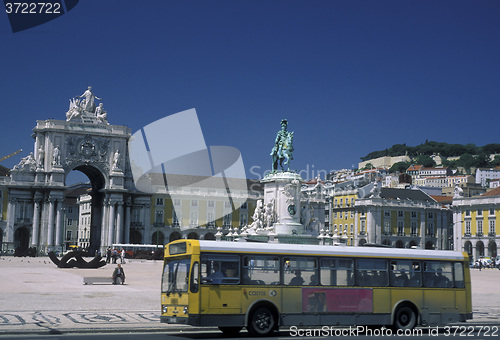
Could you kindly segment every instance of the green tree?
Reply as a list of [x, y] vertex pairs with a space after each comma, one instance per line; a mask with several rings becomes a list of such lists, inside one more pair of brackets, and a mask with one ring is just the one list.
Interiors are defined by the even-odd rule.
[[425, 167], [434, 167], [436, 164], [434, 160], [428, 155], [422, 154], [416, 157], [416, 163], [419, 164], [423, 165]]
[[410, 167], [411, 163], [407, 162], [398, 162], [394, 164], [393, 164], [390, 169], [390, 173], [405, 173], [408, 168]]

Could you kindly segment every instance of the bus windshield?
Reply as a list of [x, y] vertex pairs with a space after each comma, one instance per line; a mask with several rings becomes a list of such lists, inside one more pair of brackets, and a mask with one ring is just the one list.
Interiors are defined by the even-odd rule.
[[190, 259], [177, 259], [175, 260], [167, 261], [165, 264], [162, 277], [162, 292], [168, 295], [172, 293], [177, 293], [180, 295], [188, 291], [188, 282], [190, 263]]

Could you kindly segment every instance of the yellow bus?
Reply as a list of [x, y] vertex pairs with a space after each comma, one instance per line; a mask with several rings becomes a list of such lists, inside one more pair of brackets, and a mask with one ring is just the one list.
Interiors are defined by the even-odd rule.
[[161, 322], [199, 326], [218, 326], [221, 331], [228, 334], [236, 334], [244, 327], [254, 336], [268, 335], [282, 326], [292, 327], [297, 326], [385, 325], [396, 329], [410, 330], [419, 325], [439, 325], [454, 322], [462, 322], [472, 318], [469, 260], [467, 254], [462, 252], [388, 248], [285, 244], [188, 240], [176, 240], [165, 246], [165, 256], [161, 290]]

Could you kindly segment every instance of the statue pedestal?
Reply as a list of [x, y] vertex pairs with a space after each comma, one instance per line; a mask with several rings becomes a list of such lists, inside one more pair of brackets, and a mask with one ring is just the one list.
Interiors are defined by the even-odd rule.
[[274, 225], [274, 231], [278, 238], [281, 235], [302, 235], [304, 228], [300, 221], [300, 213], [301, 209], [300, 204], [300, 190], [303, 180], [298, 173], [285, 171], [283, 172], [277, 172], [269, 174], [261, 181], [264, 185], [264, 207], [269, 203], [274, 203], [276, 218]]

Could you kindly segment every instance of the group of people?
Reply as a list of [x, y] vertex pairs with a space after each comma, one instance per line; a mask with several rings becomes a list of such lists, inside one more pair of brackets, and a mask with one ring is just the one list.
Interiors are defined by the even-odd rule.
[[118, 259], [120, 259], [120, 263], [123, 264], [125, 263], [125, 251], [126, 250], [122, 249], [120, 251], [116, 249], [111, 249], [109, 246], [106, 251], [106, 263], [111, 263], [116, 264]]

